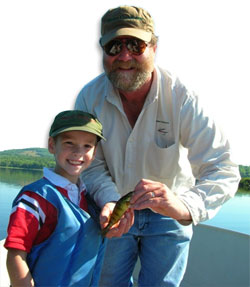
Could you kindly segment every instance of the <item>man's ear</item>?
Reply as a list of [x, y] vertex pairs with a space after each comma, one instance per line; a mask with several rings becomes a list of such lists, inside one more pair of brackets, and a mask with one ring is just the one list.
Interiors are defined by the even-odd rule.
[[155, 44], [153, 48], [154, 52], [155, 54], [157, 49], [157, 44]]
[[55, 152], [55, 139], [53, 137], [49, 137], [48, 142], [48, 151], [52, 154], [56, 153]]

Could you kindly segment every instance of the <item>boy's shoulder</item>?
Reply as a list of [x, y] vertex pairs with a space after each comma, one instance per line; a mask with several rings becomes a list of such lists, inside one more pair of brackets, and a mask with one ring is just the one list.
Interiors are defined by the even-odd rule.
[[40, 178], [42, 179], [38, 179], [38, 180], [24, 186], [22, 188], [17, 196], [17, 198], [23, 193], [28, 191], [29, 192], [33, 192], [37, 194], [40, 194], [41, 196], [46, 198], [47, 193], [48, 195], [48, 190], [54, 190], [56, 189], [54, 185], [48, 180], [45, 178]]
[[33, 197], [32, 194], [34, 194], [34, 198], [37, 198], [36, 194], [53, 204], [52, 202], [57, 202], [58, 200], [56, 199], [60, 193], [59, 191], [58, 193], [56, 186], [51, 183], [50, 181], [45, 178], [42, 178], [38, 180], [24, 186], [23, 187], [18, 194], [14, 200], [13, 204], [18, 201], [19, 197], [28, 192], [29, 193], [29, 197]]
[[37, 180], [24, 186], [22, 189], [23, 190], [28, 190], [30, 191], [35, 190], [39, 188], [41, 188], [46, 185], [51, 185], [52, 187], [52, 184], [45, 178], [41, 178]]

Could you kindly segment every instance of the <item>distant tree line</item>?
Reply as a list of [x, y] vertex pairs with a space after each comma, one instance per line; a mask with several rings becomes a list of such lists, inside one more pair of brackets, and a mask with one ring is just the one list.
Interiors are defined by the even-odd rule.
[[48, 151], [48, 149], [42, 148], [28, 148], [26, 149], [18, 149], [8, 150], [0, 152], [0, 167], [9, 168], [13, 168], [28, 169], [33, 170], [37, 169], [39, 170], [45, 167], [53, 168], [55, 164], [53, 155], [51, 155]]
[[246, 166], [240, 165], [239, 168], [241, 177], [243, 178], [248, 177], [250, 177], [250, 166]]
[[39, 157], [19, 156], [1, 156], [0, 159], [0, 167], [11, 168], [33, 169], [41, 169], [44, 167], [52, 168], [55, 166], [55, 162], [53, 158], [43, 157]]
[[248, 191], [250, 191], [250, 166], [246, 166], [240, 165], [239, 167], [241, 178], [239, 185], [239, 190]]
[[250, 177], [246, 178], [248, 177], [244, 178], [241, 178], [239, 185], [239, 189], [242, 189], [246, 191], [250, 191]]
[[[0, 152], [0, 167], [9, 168], [15, 168], [35, 170], [40, 170], [44, 167], [53, 168], [55, 165], [54, 157], [49, 153], [47, 149], [41, 148], [28, 148], [30, 149], [15, 150], [11, 150]], [[239, 188], [246, 191], [250, 191], [250, 166], [246, 166], [240, 165], [239, 169], [241, 177], [241, 180], [239, 184]]]

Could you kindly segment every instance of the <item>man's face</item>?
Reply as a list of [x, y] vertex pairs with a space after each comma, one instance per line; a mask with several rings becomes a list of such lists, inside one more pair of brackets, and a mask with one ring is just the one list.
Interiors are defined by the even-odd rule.
[[121, 50], [118, 54], [113, 56], [107, 55], [105, 51], [103, 51], [103, 66], [107, 76], [113, 85], [118, 89], [126, 92], [133, 91], [138, 89], [144, 85], [146, 81], [152, 77], [152, 73], [154, 69], [154, 61], [156, 46], [151, 46], [149, 43], [141, 55], [136, 55], [128, 49], [126, 44], [126, 39], [134, 39], [131, 37], [121, 37], [117, 38], [123, 42]]

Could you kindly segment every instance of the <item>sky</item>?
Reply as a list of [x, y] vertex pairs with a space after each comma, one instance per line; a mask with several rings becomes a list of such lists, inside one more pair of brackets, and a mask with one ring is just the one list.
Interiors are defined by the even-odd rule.
[[0, 0], [0, 117], [0, 127], [1, 133], [0, 150], [40, 147], [46, 148], [49, 128], [56, 114], [63, 110], [72, 109], [78, 93], [86, 83], [102, 72], [102, 53], [98, 43], [100, 35], [100, 19], [107, 10], [122, 5], [133, 5], [141, 7], [149, 11], [155, 21], [155, 33], [159, 38], [156, 56], [156, 64], [176, 75], [191, 90], [198, 94], [206, 108], [222, 128], [230, 142], [235, 162], [242, 165], [250, 165], [249, 99], [250, 95], [249, 77], [250, 73], [250, 48], [249, 37], [250, 31], [249, 0], [125, 0], [121, 1], [113, 0], [66, 0]]

